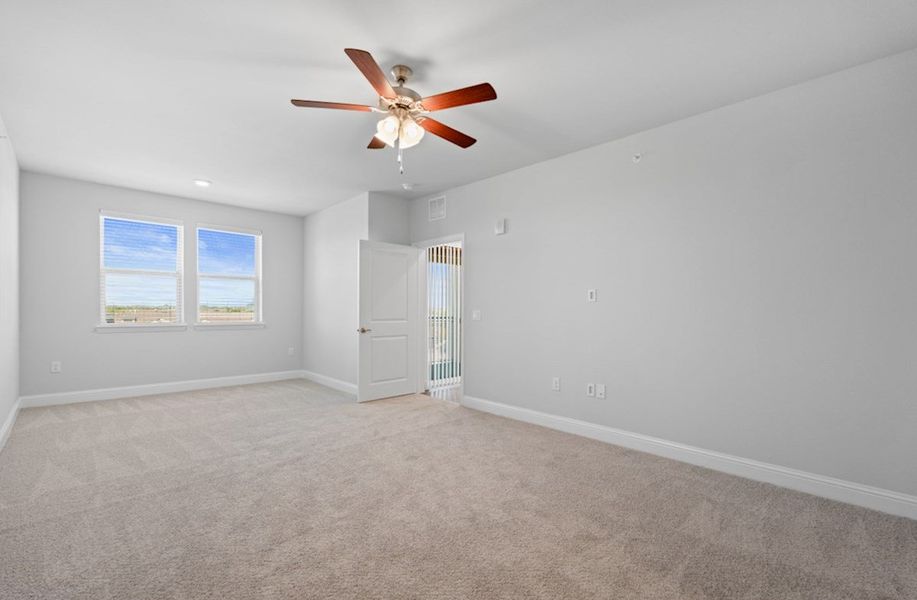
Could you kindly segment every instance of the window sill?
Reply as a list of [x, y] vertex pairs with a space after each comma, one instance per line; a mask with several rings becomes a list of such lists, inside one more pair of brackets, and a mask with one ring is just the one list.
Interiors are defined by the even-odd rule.
[[254, 329], [261, 329], [265, 327], [264, 322], [240, 322], [238, 323], [195, 323], [193, 326], [195, 330], [231, 330]]
[[152, 332], [185, 331], [187, 328], [187, 324], [178, 323], [174, 324], [126, 325], [111, 324], [107, 325], [99, 325], [95, 327], [95, 333], [127, 333]]

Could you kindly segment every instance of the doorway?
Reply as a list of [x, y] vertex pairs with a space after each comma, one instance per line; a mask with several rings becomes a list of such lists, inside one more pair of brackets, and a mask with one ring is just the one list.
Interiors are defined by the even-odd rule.
[[463, 279], [463, 243], [460, 239], [427, 246], [425, 250], [426, 328], [427, 341], [426, 348], [426, 388], [432, 396], [457, 401], [461, 399], [463, 368], [463, 334], [462, 319]]

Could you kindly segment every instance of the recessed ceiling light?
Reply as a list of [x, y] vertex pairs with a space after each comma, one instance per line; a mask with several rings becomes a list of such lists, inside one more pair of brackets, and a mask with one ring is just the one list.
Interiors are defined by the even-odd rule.
[[208, 180], [202, 179], [196, 179], [192, 182], [199, 187], [206, 188], [211, 186], [212, 182]]

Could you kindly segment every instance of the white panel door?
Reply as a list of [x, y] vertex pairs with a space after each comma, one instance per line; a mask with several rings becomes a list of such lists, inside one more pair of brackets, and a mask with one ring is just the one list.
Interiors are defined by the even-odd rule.
[[413, 247], [362, 240], [360, 244], [360, 276], [359, 299], [360, 303], [359, 350], [359, 382], [358, 401], [366, 401], [418, 392], [419, 347], [420, 317], [418, 307], [418, 275], [420, 250]]

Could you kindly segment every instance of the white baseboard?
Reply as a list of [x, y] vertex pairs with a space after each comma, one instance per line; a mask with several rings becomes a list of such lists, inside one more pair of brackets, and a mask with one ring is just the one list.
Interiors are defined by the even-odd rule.
[[356, 396], [358, 395], [358, 386], [355, 384], [316, 373], [304, 370], [301, 373], [301, 377], [308, 379], [325, 386], [342, 392]]
[[11, 432], [21, 406], [21, 400], [17, 399], [6, 418], [0, 427], [0, 451], [5, 445]]
[[151, 395], [249, 384], [302, 378], [304, 373], [300, 370], [243, 375], [128, 386], [22, 396], [19, 400], [22, 408], [38, 407]]
[[739, 457], [574, 419], [464, 395], [462, 403], [466, 407], [566, 432], [743, 477], [899, 516], [917, 519], [917, 496], [892, 491]]

